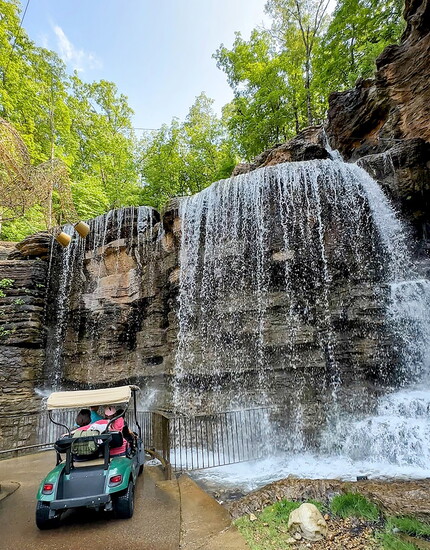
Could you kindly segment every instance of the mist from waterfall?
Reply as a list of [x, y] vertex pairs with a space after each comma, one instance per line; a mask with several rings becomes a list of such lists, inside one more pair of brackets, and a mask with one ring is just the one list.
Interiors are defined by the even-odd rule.
[[[288, 455], [335, 457], [349, 467], [367, 452], [375, 463], [422, 467], [428, 453], [429, 429], [430, 285], [416, 270], [408, 249], [409, 236], [378, 184], [359, 166], [329, 160], [281, 164], [217, 182], [196, 195], [182, 199], [180, 210], [182, 228], [179, 315], [180, 330], [175, 372], [174, 405], [178, 412], [230, 410], [265, 405], [273, 406], [267, 445], [281, 447]], [[421, 453], [418, 441], [427, 442], [427, 453]], [[292, 473], [302, 474], [296, 460]]]

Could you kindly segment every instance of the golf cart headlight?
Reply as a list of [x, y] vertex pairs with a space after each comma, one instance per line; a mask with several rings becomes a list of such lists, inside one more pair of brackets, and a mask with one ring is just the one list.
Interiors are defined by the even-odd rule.
[[109, 485], [112, 486], [118, 485], [122, 483], [122, 475], [115, 475], [111, 477], [109, 481]]
[[51, 483], [45, 483], [43, 486], [42, 494], [49, 494], [53, 492], [54, 485]]

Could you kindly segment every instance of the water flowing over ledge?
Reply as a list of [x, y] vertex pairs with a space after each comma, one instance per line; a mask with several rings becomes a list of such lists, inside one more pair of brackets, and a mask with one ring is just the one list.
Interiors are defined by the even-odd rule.
[[[179, 412], [191, 408], [212, 411], [250, 406], [272, 406], [266, 432], [268, 453], [281, 448], [286, 453], [275, 468], [277, 477], [282, 460], [291, 473], [313, 477], [311, 470], [296, 466], [320, 463], [319, 474], [324, 460], [337, 465], [340, 475], [348, 476], [351, 464], [363, 464], [359, 470], [373, 471], [378, 475], [396, 473], [427, 475], [425, 446], [429, 440], [429, 398], [430, 284], [417, 273], [408, 249], [409, 234], [375, 181], [358, 166], [330, 160], [282, 164], [218, 182], [181, 202], [182, 236], [180, 258], [179, 328], [174, 403]], [[404, 389], [419, 384], [425, 412], [416, 423], [416, 391]], [[400, 400], [409, 414], [400, 413], [396, 403]]]

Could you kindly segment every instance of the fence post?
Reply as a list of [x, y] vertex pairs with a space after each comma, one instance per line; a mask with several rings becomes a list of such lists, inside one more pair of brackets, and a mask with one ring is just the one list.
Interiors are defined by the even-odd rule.
[[162, 438], [162, 447], [163, 457], [166, 462], [170, 462], [170, 419], [164, 415], [160, 418], [162, 418], [161, 428]]

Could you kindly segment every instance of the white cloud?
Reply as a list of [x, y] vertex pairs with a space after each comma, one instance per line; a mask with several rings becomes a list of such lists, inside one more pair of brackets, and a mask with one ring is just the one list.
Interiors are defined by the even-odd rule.
[[53, 29], [57, 39], [57, 44], [59, 55], [68, 66], [79, 72], [83, 72], [87, 69], [96, 69], [101, 67], [102, 63], [94, 54], [75, 47], [68, 38], [61, 27], [57, 25], [53, 25]]

